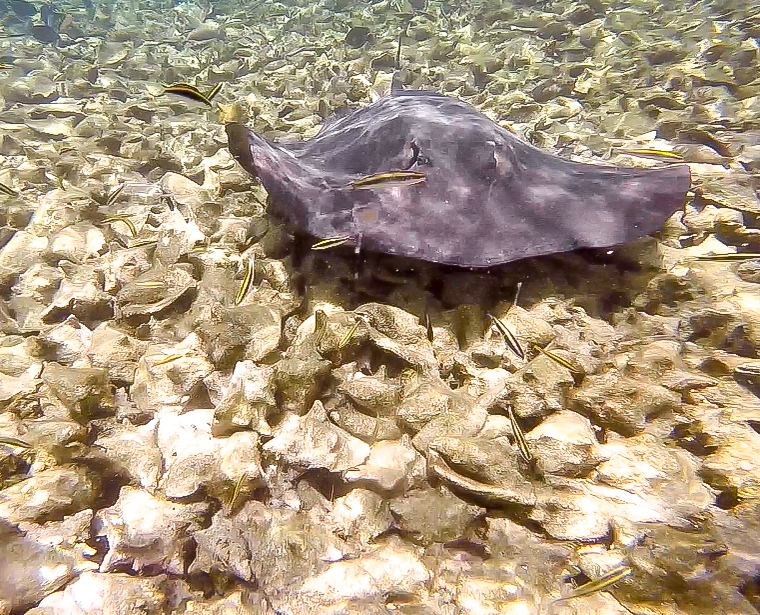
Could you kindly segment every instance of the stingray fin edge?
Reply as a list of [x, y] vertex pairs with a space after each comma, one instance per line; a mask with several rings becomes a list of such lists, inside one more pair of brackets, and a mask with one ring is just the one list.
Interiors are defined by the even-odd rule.
[[230, 152], [235, 160], [247, 171], [257, 177], [256, 167], [253, 157], [251, 133], [249, 129], [242, 124], [236, 123], [226, 123], [225, 130], [228, 138], [229, 148]]

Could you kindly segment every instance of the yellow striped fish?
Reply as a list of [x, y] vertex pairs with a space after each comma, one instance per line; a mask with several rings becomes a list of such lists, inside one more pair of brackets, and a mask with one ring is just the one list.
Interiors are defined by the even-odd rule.
[[511, 405], [508, 405], [507, 408], [510, 421], [517, 445], [521, 455], [525, 461], [529, 463], [534, 459], [529, 449], [523, 432], [517, 420]]
[[122, 183], [110, 192], [107, 199], [106, 206], [109, 207], [113, 205], [124, 188], [126, 184]]
[[532, 348], [537, 351], [541, 353], [550, 359], [569, 370], [573, 373], [579, 373], [578, 369], [570, 363], [561, 357], [546, 349], [541, 347], [536, 344], [531, 344]]
[[760, 259], [760, 254], [756, 253], [729, 253], [727, 254], [708, 254], [695, 257], [695, 260], [699, 261], [716, 262], [729, 262], [749, 260]]
[[337, 236], [324, 239], [318, 242], [311, 246], [311, 250], [324, 250], [332, 248], [337, 247], [344, 244], [349, 241], [351, 237], [347, 235], [342, 236]]
[[222, 81], [215, 86], [205, 95], [207, 100], [210, 101], [217, 95], [222, 88], [223, 84]]
[[556, 603], [592, 594], [609, 588], [619, 581], [631, 575], [633, 571], [629, 566], [618, 566], [607, 573], [595, 581], [591, 581], [575, 589], [568, 595], [557, 599], [552, 603]]
[[128, 247], [130, 248], [134, 248], [148, 246], [155, 244], [157, 244], [157, 239], [145, 238], [147, 239], [138, 240], [131, 243]]
[[10, 187], [2, 183], [0, 183], [0, 193], [4, 194], [8, 196], [18, 196], [18, 192], [14, 190]]
[[247, 473], [243, 472], [234, 487], [229, 500], [227, 501], [225, 506], [227, 514], [231, 514], [234, 509], [235, 504], [238, 499], [242, 489], [243, 485], [246, 481], [248, 477]]
[[398, 170], [373, 174], [351, 182], [349, 186], [354, 189], [373, 188], [385, 188], [411, 186], [423, 183], [426, 180], [423, 172]]
[[434, 343], [434, 332], [432, 322], [429, 314], [426, 310], [424, 317], [425, 317], [425, 323], [427, 339], [428, 339], [430, 343]]
[[10, 436], [0, 434], [0, 445], [5, 445], [20, 448], [29, 449], [33, 446], [23, 440]]
[[202, 103], [210, 107], [212, 104], [211, 100], [196, 87], [192, 85], [184, 83], [178, 83], [165, 87], [164, 94], [172, 94], [184, 97], [194, 101]]
[[639, 157], [668, 162], [678, 163], [685, 162], [685, 158], [676, 152], [668, 150], [653, 149], [647, 148], [643, 148], [641, 149], [624, 149], [618, 150], [618, 153]]
[[358, 329], [361, 319], [357, 318], [354, 324], [344, 336], [340, 341], [338, 345], [338, 350], [342, 350], [351, 340], [355, 334]]
[[502, 321], [488, 312], [486, 315], [501, 334], [504, 339], [507, 347], [521, 359], [525, 359], [525, 354], [517, 339], [511, 331], [506, 326]]
[[248, 292], [254, 277], [255, 260], [255, 256], [247, 261], [245, 275], [235, 299], [235, 306], [240, 305]]
[[118, 215], [114, 216], [111, 216], [103, 219], [104, 224], [105, 223], [123, 222], [128, 228], [133, 238], [137, 236], [137, 232], [136, 228], [132, 222], [129, 218], [129, 215]]
[[157, 361], [152, 365], [159, 366], [164, 365], [179, 359], [183, 357], [183, 354], [172, 354], [161, 359]]
[[328, 320], [327, 313], [320, 309], [317, 309], [314, 314], [315, 321], [314, 330], [314, 344], [318, 347], [321, 343], [327, 330]]

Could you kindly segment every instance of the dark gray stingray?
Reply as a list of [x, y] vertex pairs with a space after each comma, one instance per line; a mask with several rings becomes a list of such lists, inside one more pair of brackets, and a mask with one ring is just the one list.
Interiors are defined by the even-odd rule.
[[[318, 239], [347, 235], [369, 250], [461, 266], [484, 267], [538, 255], [568, 251], [581, 247], [603, 247], [623, 243], [656, 231], [671, 214], [683, 205], [691, 179], [687, 164], [649, 170], [583, 164], [565, 160], [527, 144], [461, 100], [431, 92], [402, 90], [344, 116], [327, 122], [311, 141], [274, 143], [237, 124], [226, 125], [230, 151], [243, 167], [259, 179], [270, 195], [273, 210]], [[426, 183], [410, 186], [352, 190], [350, 182], [374, 173], [404, 169], [424, 172]]]

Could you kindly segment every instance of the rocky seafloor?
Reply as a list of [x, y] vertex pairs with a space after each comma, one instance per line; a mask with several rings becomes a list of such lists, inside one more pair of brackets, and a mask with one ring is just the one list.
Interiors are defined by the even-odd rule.
[[[705, 261], [703, 255], [760, 251], [760, 97], [757, 7], [705, 2], [454, 3], [395, 0], [377, 2], [293, 2], [59, 5], [66, 17], [53, 44], [30, 36], [0, 39], [0, 182], [15, 193], [0, 196], [0, 612], [40, 615], [402, 613], [417, 614], [752, 614], [760, 606], [760, 260]], [[230, 158], [219, 115], [235, 104], [256, 130], [272, 138], [310, 138], [329, 114], [388, 92], [399, 29], [404, 27], [402, 69], [405, 83], [461, 97], [538, 146], [578, 160], [649, 166], [662, 163], [621, 154], [620, 147], [666, 148], [690, 163], [694, 190], [658, 236], [611, 250], [589, 250], [468, 271], [368, 254], [360, 275], [350, 251], [305, 252], [287, 225], [267, 215], [264, 190]], [[224, 82], [212, 110], [162, 95], [163, 85], [180, 81], [207, 89]], [[607, 590], [557, 602], [577, 587], [623, 565], [628, 573]], [[523, 360], [511, 352], [485, 314], [501, 318], [527, 352]], [[10, 9], [3, 17], [7, 32], [25, 32], [29, 24]], [[517, 445], [510, 407], [533, 459], [527, 462]], [[540, 346], [569, 362], [572, 371], [539, 351]], [[252, 285], [239, 292], [250, 267]]]

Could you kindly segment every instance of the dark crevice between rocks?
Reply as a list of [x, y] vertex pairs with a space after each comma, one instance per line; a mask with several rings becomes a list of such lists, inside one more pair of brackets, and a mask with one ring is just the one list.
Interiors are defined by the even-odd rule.
[[697, 426], [693, 424], [681, 424], [675, 426], [670, 434], [670, 438], [677, 442], [680, 447], [699, 457], [705, 457], [719, 450], [717, 446], [710, 446], [708, 443], [708, 435], [699, 431]]
[[211, 408], [215, 406], [210, 400], [208, 391], [205, 385], [201, 382], [190, 392], [190, 401], [184, 406], [183, 413], [193, 410]]
[[300, 480], [304, 481], [332, 503], [337, 498], [343, 497], [353, 490], [353, 485], [346, 484], [340, 477], [340, 474], [332, 472], [322, 468], [308, 470], [300, 476]]
[[760, 612], [760, 574], [756, 574], [753, 578], [745, 582], [739, 586], [739, 591], [748, 601], [759, 614]]
[[540, 524], [540, 523], [534, 520], [527, 518], [514, 517], [509, 520], [515, 521], [534, 534], [546, 540], [552, 540], [552, 538]]
[[31, 460], [23, 458], [25, 456], [12, 454], [6, 457], [0, 466], [0, 490], [7, 488], [25, 479], [19, 477], [25, 477], [31, 471]]
[[394, 379], [400, 377], [403, 372], [410, 367], [407, 362], [395, 355], [372, 346], [367, 354], [368, 364], [361, 371], [368, 375], [375, 375], [383, 365], [386, 369], [386, 375], [388, 379]]
[[258, 583], [254, 580], [250, 582], [244, 580], [231, 574], [212, 569], [210, 573], [198, 571], [182, 577], [188, 584], [192, 590], [202, 592], [205, 599], [211, 599], [215, 597], [225, 596], [235, 591], [254, 592], [259, 591]]
[[699, 369], [707, 375], [716, 378], [726, 377], [732, 374], [732, 371], [728, 368], [724, 362], [712, 357], [707, 357], [699, 364]]
[[715, 499], [715, 505], [722, 509], [727, 510], [731, 509], [737, 506], [741, 501], [736, 488], [733, 487], [720, 492]]
[[396, 519], [395, 515], [391, 514], [394, 518], [394, 523], [390, 527], [376, 535], [375, 537], [370, 540], [370, 544], [376, 544], [381, 543], [386, 540], [393, 536], [401, 537], [403, 534], [399, 528], [395, 525]]
[[[91, 503], [90, 508], [95, 511], [101, 510], [115, 505], [118, 499], [121, 488], [129, 483], [129, 478], [112, 473], [103, 475], [105, 476], [100, 482], [100, 488], [94, 501]], [[85, 543], [97, 552], [88, 559], [100, 565], [103, 561], [109, 549], [109, 545], [105, 536], [96, 536], [94, 531], [90, 533], [90, 537]]]
[[[169, 497], [163, 496], [170, 502], [175, 502], [184, 505], [196, 503], [203, 503], [213, 501], [213, 498], [208, 493], [206, 485], [201, 485], [197, 490], [184, 497]], [[198, 514], [203, 524], [207, 524], [206, 527], [210, 522], [211, 512], [210, 510], [204, 515]]]
[[439, 480], [430, 476], [429, 481], [430, 486], [434, 488], [444, 485], [458, 498], [467, 504], [474, 506], [485, 508], [486, 512], [484, 516], [491, 518], [504, 517], [548, 539], [550, 537], [537, 522], [532, 521], [529, 516], [534, 507], [513, 502], [497, 501], [487, 496], [479, 497], [458, 487]]
[[270, 490], [265, 486], [253, 489], [246, 497], [236, 497], [235, 501], [230, 504], [231, 491], [223, 500], [213, 498], [209, 499], [212, 504], [207, 518], [203, 520], [199, 527], [202, 529], [206, 529], [212, 525], [214, 515], [219, 511], [225, 509], [227, 517], [233, 517], [244, 508], [248, 501], [257, 501], [267, 504], [271, 497]]
[[113, 473], [108, 474], [106, 473], [100, 483], [100, 489], [96, 497], [91, 506], [92, 510], [101, 510], [115, 505], [118, 499], [121, 488], [129, 483], [128, 477]]
[[747, 334], [746, 325], [740, 325], [726, 335], [723, 341], [723, 349], [742, 357], [753, 358], [757, 357], [756, 349], [754, 347]]
[[167, 172], [169, 171], [181, 174], [183, 172], [182, 165], [176, 160], [166, 155], [159, 155], [146, 162], [136, 170], [143, 176], [158, 179]]
[[573, 589], [581, 586], [594, 580], [590, 578], [582, 572], [578, 572], [577, 574], [569, 574], [563, 577], [563, 581], [567, 584]]
[[467, 538], [458, 538], [444, 543], [443, 546], [450, 552], [458, 552], [470, 558], [482, 560], [490, 559], [492, 554], [491, 550], [485, 542], [472, 540]]
[[[183, 572], [183, 577], [187, 577], [191, 565], [195, 561], [198, 547], [196, 540], [194, 538], [190, 538], [184, 545], [182, 549], [183, 552], [181, 558], [184, 563]], [[209, 528], [211, 524], [210, 518], [204, 519], [204, 525]]]
[[[757, 397], [760, 397], [760, 383], [756, 383], [754, 377], [744, 376], [740, 374], [735, 374], [734, 377], [738, 385], [743, 388]], [[755, 358], [753, 355], [751, 358]]]

